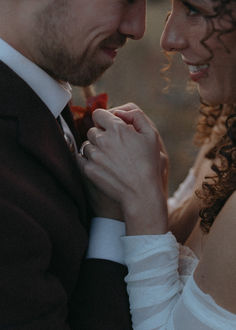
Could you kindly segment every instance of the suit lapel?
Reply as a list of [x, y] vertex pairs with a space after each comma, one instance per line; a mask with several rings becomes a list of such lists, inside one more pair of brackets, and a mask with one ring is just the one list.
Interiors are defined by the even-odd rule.
[[0, 61], [0, 81], [1, 95], [0, 117], [13, 117], [17, 118], [19, 125], [19, 129], [18, 133], [19, 143], [25, 150], [33, 155], [44, 166], [48, 169], [55, 178], [71, 196], [75, 202], [80, 206], [81, 221], [85, 216], [85, 204], [84, 195], [82, 189], [82, 179], [74, 159], [68, 148], [63, 136], [61, 129], [54, 117], [46, 106], [39, 98], [29, 86], [10, 69]]

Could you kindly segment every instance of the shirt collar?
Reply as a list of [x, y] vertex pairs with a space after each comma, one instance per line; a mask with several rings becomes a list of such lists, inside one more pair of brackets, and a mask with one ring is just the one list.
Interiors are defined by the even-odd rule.
[[60, 83], [55, 80], [37, 65], [28, 59], [0, 38], [0, 60], [12, 69], [18, 76], [24, 80], [47, 106], [56, 119], [57, 118], [71, 98], [71, 86], [67, 83]]

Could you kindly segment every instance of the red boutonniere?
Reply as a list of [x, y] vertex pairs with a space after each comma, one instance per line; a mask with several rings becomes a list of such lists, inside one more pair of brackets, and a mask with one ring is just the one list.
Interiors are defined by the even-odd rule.
[[91, 96], [87, 98], [86, 103], [86, 107], [76, 106], [71, 103], [70, 102], [70, 107], [75, 123], [77, 129], [82, 140], [84, 142], [87, 138], [87, 132], [90, 128], [94, 126], [92, 119], [92, 114], [94, 110], [98, 108], [107, 109], [108, 99], [108, 95], [105, 93], [95, 96]]

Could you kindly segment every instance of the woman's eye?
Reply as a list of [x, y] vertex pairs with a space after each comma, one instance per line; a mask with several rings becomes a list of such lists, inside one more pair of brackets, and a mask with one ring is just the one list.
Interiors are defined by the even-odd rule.
[[200, 11], [189, 3], [184, 1], [183, 2], [184, 6], [188, 9], [188, 16], [196, 16], [200, 14]]
[[199, 11], [193, 8], [191, 9], [189, 9], [189, 11], [188, 15], [191, 16], [195, 16], [199, 14]]

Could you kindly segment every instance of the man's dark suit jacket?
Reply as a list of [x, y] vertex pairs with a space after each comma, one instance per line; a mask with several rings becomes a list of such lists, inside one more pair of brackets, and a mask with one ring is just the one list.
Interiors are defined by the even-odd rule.
[[[131, 329], [128, 302], [123, 279], [127, 270], [119, 264], [103, 260], [83, 260], [88, 242], [88, 221], [86, 201], [81, 178], [74, 159], [65, 142], [59, 125], [49, 110], [29, 86], [4, 64], [0, 61], [0, 329], [41, 330], [66, 330], [70, 329], [83, 330], [124, 330]], [[72, 129], [71, 116], [68, 112], [65, 118]]]

